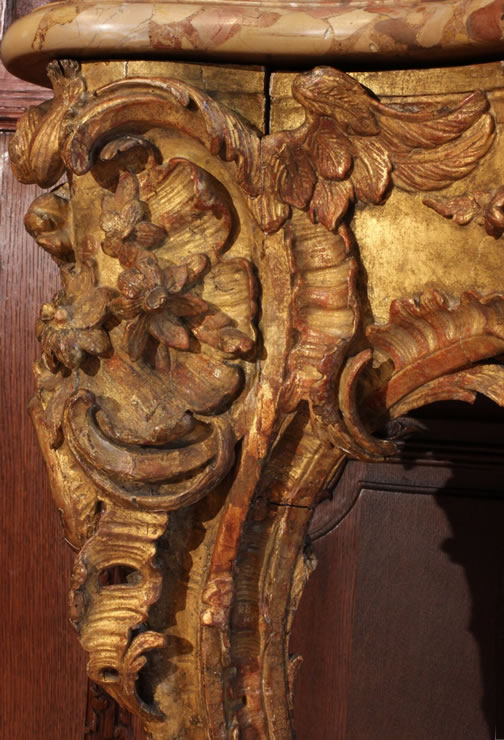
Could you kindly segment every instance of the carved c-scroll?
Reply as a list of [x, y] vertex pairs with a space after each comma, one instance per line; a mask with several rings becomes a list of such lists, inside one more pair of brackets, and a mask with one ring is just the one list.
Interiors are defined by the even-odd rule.
[[372, 435], [385, 421], [435, 398], [471, 399], [479, 391], [502, 404], [502, 371], [493, 358], [503, 353], [503, 297], [468, 294], [453, 302], [436, 291], [392, 304], [389, 324], [364, 326], [358, 249], [350, 229], [352, 204], [381, 204], [393, 186], [412, 192], [440, 190], [471, 173], [495, 141], [495, 123], [485, 94], [478, 91], [449, 106], [419, 105], [415, 111], [384, 105], [349, 76], [325, 67], [297, 76], [292, 93], [305, 110], [305, 121], [297, 130], [262, 136], [234, 112], [178, 79], [129, 77], [89, 93], [75, 62], [50, 64], [56, 99], [24, 114], [10, 150], [18, 179], [51, 187], [66, 168], [70, 183], [36, 199], [26, 218], [27, 229], [61, 266], [62, 288], [42, 309], [37, 329], [43, 355], [36, 368], [38, 393], [31, 410], [70, 542], [79, 548], [72, 585], [72, 619], [90, 656], [88, 674], [125, 707], [142, 716], [152, 737], [290, 737], [292, 730], [292, 685], [299, 660], [288, 655], [288, 637], [295, 609], [314, 562], [305, 545], [305, 534], [320, 490], [328, 487], [348, 455], [378, 460], [395, 450], [393, 443]]

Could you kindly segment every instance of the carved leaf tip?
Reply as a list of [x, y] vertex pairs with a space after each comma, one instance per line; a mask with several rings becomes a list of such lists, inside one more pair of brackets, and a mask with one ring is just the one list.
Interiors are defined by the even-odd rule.
[[10, 141], [9, 148], [14, 175], [23, 183], [35, 183], [44, 188], [54, 185], [64, 173], [64, 166], [60, 151], [60, 139], [63, 120], [69, 113], [72, 105], [83, 101], [86, 91], [86, 85], [80, 73], [80, 67], [77, 62], [69, 60], [51, 62], [48, 67], [48, 76], [53, 84], [55, 96], [53, 100], [45, 102], [35, 108], [30, 108], [19, 119], [15, 134]]
[[433, 381], [443, 388], [443, 398], [459, 398], [472, 401], [474, 397], [453, 380], [451, 397], [448, 378], [466, 371], [476, 364], [502, 354], [504, 350], [504, 296], [496, 294], [483, 297], [474, 292], [468, 292], [462, 295], [459, 301], [451, 302], [440, 291], [430, 290], [417, 299], [400, 299], [392, 303], [389, 323], [384, 326], [373, 326], [368, 328], [367, 333], [374, 350], [376, 365], [382, 365], [391, 359], [393, 370], [385, 385], [375, 393], [371, 404], [377, 403], [388, 410], [395, 416], [405, 413], [408, 409], [432, 402]]

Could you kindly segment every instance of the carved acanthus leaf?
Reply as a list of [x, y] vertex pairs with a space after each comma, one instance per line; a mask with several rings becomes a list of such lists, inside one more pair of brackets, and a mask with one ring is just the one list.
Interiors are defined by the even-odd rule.
[[[390, 376], [382, 387], [372, 393], [370, 405], [396, 416], [400, 405], [401, 413], [408, 409], [431, 401], [432, 382], [456, 375], [459, 381], [466, 370], [474, 365], [498, 356], [504, 352], [504, 296], [499, 294], [482, 297], [472, 292], [465, 293], [457, 303], [452, 304], [438, 291], [433, 290], [422, 295], [418, 300], [408, 299], [397, 300], [392, 303], [389, 323], [384, 326], [371, 326], [367, 332], [374, 351], [373, 360], [375, 366], [391, 364]], [[457, 394], [457, 383], [452, 382], [452, 391]]]
[[204, 93], [179, 80], [168, 78], [128, 78], [107, 85], [97, 90], [95, 96], [86, 106], [82, 106], [77, 121], [66, 120], [63, 136], [64, 143], [62, 156], [66, 166], [77, 174], [84, 174], [91, 167], [95, 153], [114, 135], [122, 137], [126, 131], [143, 131], [147, 123], [150, 128], [172, 126], [194, 137], [207, 147], [210, 153], [236, 165], [237, 182], [246, 194], [254, 197], [259, 193], [261, 175], [259, 149], [260, 141], [258, 134], [236, 114]]
[[42, 187], [49, 187], [55, 184], [65, 171], [60, 150], [60, 130], [63, 119], [71, 106], [81, 104], [85, 98], [86, 88], [78, 63], [70, 60], [52, 61], [48, 66], [47, 73], [54, 88], [54, 97], [52, 101], [45, 102], [36, 108], [29, 108], [18, 122], [16, 132], [9, 144], [9, 153], [13, 170], [17, 178], [24, 183], [36, 183]]

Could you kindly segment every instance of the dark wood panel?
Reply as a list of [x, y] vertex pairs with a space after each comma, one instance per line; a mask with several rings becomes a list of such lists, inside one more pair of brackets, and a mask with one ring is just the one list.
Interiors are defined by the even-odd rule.
[[317, 541], [314, 546], [318, 561], [317, 569], [308, 582], [295, 618], [294, 627], [290, 642], [290, 652], [303, 655], [303, 662], [296, 676], [294, 710], [297, 740], [315, 740], [344, 738], [347, 719], [351, 664], [351, 636], [354, 619], [354, 597], [359, 541], [360, 509], [356, 506], [338, 527], [338, 537], [326, 536]]
[[[295, 716], [298, 740], [484, 740], [500, 736], [497, 713], [497, 667], [502, 675], [502, 624], [498, 621], [502, 606], [503, 548], [499, 538], [504, 524], [504, 501], [497, 496], [502, 493], [502, 456], [494, 446], [500, 439], [487, 430], [488, 439], [464, 445], [462, 438], [450, 442], [443, 424], [444, 443], [429, 454], [418, 454], [423, 442], [409, 445], [402, 462], [378, 465], [349, 463], [331, 501], [324, 502], [311, 531], [323, 535], [313, 543], [320, 564], [307, 585], [294, 626], [290, 649], [305, 656], [295, 688]], [[359, 499], [343, 519], [338, 497], [350, 505], [360, 490]]]
[[503, 502], [494, 500], [402, 494], [391, 492], [363, 491], [359, 500], [362, 524], [357, 583], [354, 606], [355, 616], [352, 637], [352, 662], [347, 734], [348, 740], [387, 738], [391, 740], [469, 740], [494, 738], [495, 714], [495, 649], [498, 579], [498, 536], [504, 522]]
[[52, 91], [48, 89], [29, 84], [19, 80], [8, 73], [0, 61], [0, 130], [7, 131], [14, 131], [15, 129], [17, 120], [27, 106], [37, 105], [52, 97]]
[[50, 495], [45, 468], [27, 412], [27, 403], [33, 391], [31, 365], [38, 352], [34, 331], [34, 323], [41, 303], [51, 297], [57, 285], [56, 270], [47, 255], [33, 243], [23, 229], [23, 215], [38, 189], [19, 185], [11, 175], [6, 154], [8, 135], [0, 136], [1, 215], [0, 330], [2, 349], [0, 388], [0, 405], [2, 420], [0, 523], [1, 568], [0, 575], [1, 613], [1, 641], [3, 648], [3, 676], [0, 694], [0, 737], [10, 740], [44, 739], [51, 740], [82, 740], [85, 717], [86, 684], [85, 675], [85, 656], [68, 621], [67, 602], [73, 554], [64, 541], [58, 515]]

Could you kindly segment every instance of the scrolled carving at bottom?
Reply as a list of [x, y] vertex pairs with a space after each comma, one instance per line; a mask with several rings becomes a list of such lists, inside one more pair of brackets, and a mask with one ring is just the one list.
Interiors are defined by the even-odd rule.
[[199, 442], [192, 442], [185, 446], [174, 446], [166, 449], [141, 447], [136, 449], [119, 445], [105, 436], [94, 419], [99, 407], [93, 394], [88, 391], [81, 391], [70, 399], [67, 405], [63, 427], [67, 441], [73, 453], [93, 481], [121, 504], [140, 506], [145, 509], [167, 511], [194, 503], [212, 490], [230, 469], [234, 461], [234, 447], [236, 440], [229, 424], [221, 420], [213, 421], [208, 435]]
[[162, 535], [167, 523], [167, 515], [163, 513], [129, 511], [107, 504], [100, 518], [96, 532], [88, 541], [79, 554], [74, 569], [70, 599], [71, 618], [83, 645], [89, 653], [88, 673], [91, 679], [103, 687], [126, 708], [147, 718], [154, 716], [162, 719], [162, 714], [155, 704], [147, 704], [137, 692], [138, 675], [146, 660], [145, 652], [164, 647], [165, 637], [147, 628], [148, 608], [159, 598], [162, 577], [154, 563], [157, 539]]

